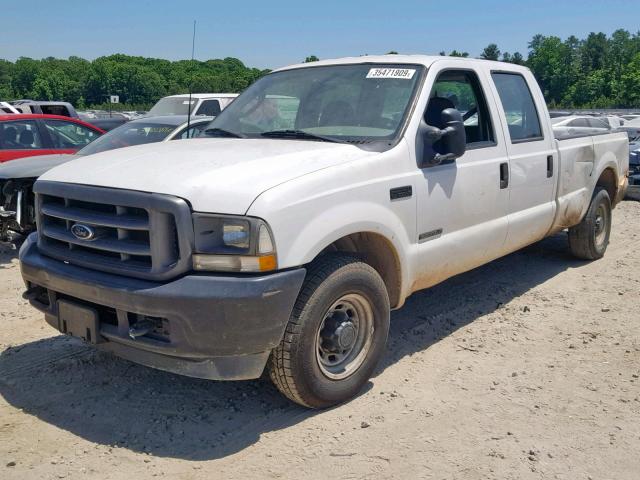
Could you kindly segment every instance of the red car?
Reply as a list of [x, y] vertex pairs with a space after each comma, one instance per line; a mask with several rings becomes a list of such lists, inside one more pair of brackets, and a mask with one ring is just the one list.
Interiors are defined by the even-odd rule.
[[104, 133], [103, 130], [80, 120], [63, 116], [40, 114], [13, 114], [9, 115], [0, 115], [0, 163], [23, 157], [61, 153], [73, 153], [86, 145]]

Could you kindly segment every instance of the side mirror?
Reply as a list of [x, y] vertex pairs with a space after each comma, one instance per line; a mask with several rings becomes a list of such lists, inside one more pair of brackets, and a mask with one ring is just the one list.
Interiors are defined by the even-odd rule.
[[445, 163], [451, 163], [464, 154], [466, 150], [466, 136], [463, 119], [461, 114], [457, 109], [451, 108], [447, 108], [441, 112], [441, 124], [446, 127], [442, 129], [427, 124], [423, 119], [418, 130], [418, 134], [416, 140], [416, 154], [420, 168], [432, 167]]

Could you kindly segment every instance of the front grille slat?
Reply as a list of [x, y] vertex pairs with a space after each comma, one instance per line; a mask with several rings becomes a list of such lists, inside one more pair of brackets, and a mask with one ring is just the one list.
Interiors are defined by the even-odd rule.
[[[44, 181], [38, 181], [35, 185], [39, 250], [44, 254], [77, 266], [145, 279], [158, 281], [168, 279], [187, 272], [191, 267], [193, 232], [190, 208], [184, 200], [171, 196], [132, 191]], [[91, 234], [87, 239], [74, 235], [74, 227], [87, 227]]]
[[60, 241], [93, 249], [118, 253], [122, 253], [130, 255], [149, 256], [151, 255], [150, 245], [126, 240], [103, 238], [98, 238], [89, 242], [77, 238], [66, 229], [54, 226], [49, 226], [45, 224], [43, 227], [43, 234], [47, 237]]
[[41, 213], [47, 216], [75, 222], [83, 222], [94, 225], [131, 230], [149, 230], [149, 222], [147, 218], [124, 214], [119, 214], [97, 213], [83, 208], [63, 207], [56, 205], [43, 205]]

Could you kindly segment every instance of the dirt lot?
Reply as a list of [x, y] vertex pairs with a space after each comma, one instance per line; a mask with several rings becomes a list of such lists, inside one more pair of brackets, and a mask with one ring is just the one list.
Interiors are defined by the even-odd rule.
[[363, 394], [348, 404], [323, 412], [306, 411], [283, 400], [266, 381], [219, 383], [196, 380], [148, 369], [98, 353], [71, 338], [59, 336], [19, 297], [22, 289], [15, 251], [5, 244], [0, 250], [0, 479], [70, 478], [137, 479], [166, 476], [175, 479], [246, 478], [350, 478], [524, 479], [535, 478], [594, 479], [639, 479], [640, 468], [640, 203], [625, 202], [614, 212], [614, 230], [606, 258], [593, 263], [576, 262], [568, 253], [564, 233], [412, 297], [403, 309], [393, 314], [388, 355]]

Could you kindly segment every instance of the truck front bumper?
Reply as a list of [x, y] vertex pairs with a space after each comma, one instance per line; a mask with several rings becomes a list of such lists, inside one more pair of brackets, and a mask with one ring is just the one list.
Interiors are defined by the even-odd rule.
[[61, 311], [71, 310], [94, 319], [96, 332], [83, 337], [100, 348], [137, 363], [193, 377], [221, 380], [236, 380], [256, 378], [261, 375], [271, 350], [279, 344], [306, 273], [303, 268], [264, 275], [191, 274], [166, 283], [158, 283], [95, 271], [68, 264], [39, 254], [34, 233], [26, 241], [20, 251], [20, 267], [27, 289], [25, 296], [33, 306], [44, 313], [47, 323], [62, 332], [71, 332]]

